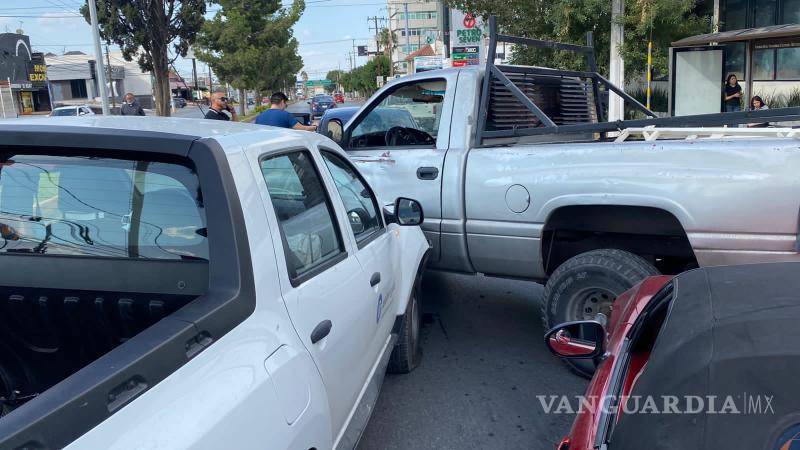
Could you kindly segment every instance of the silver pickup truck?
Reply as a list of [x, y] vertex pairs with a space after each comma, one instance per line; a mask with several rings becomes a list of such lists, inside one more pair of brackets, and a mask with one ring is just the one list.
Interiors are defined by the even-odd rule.
[[[605, 133], [616, 128], [597, 121], [603, 105], [592, 98], [594, 85], [583, 83], [580, 73], [556, 74], [545, 69], [525, 68], [492, 66], [485, 69], [448, 69], [425, 72], [396, 80], [379, 90], [340, 131], [342, 145], [383, 198], [407, 196], [420, 200], [426, 215], [423, 228], [433, 248], [428, 268], [547, 282], [541, 309], [545, 327], [608, 313], [615, 297], [649, 274], [674, 274], [698, 266], [800, 260], [798, 234], [800, 196], [800, 130], [767, 128], [655, 128], [627, 129], [614, 139]], [[374, 119], [386, 108], [404, 109], [417, 121], [414, 127]], [[653, 120], [653, 124], [686, 124], [679, 117]], [[515, 90], [522, 90], [539, 110], [528, 108]], [[729, 120], [745, 123], [747, 113], [734, 113]], [[651, 122], [639, 119], [628, 124], [645, 126]], [[493, 71], [493, 80], [484, 80], [486, 69]], [[602, 125], [599, 133], [587, 125]], [[504, 82], [512, 78], [517, 88]]]

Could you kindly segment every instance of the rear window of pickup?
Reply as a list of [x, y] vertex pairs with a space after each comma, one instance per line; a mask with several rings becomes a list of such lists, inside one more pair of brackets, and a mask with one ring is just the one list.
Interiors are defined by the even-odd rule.
[[205, 212], [197, 175], [188, 163], [130, 160], [91, 156], [59, 156], [26, 154], [6, 155], [0, 159], [0, 253], [11, 254], [15, 253], [145, 259], [175, 259], [208, 260], [208, 251]]

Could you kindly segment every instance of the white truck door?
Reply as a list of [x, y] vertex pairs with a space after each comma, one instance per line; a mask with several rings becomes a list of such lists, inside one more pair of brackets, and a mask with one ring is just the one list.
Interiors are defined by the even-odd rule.
[[371, 100], [370, 104], [347, 124], [343, 138], [343, 146], [382, 200], [391, 201], [400, 196], [417, 199], [421, 204], [426, 215], [422, 228], [434, 248], [431, 260], [437, 260], [439, 255], [438, 242], [442, 215], [441, 200], [441, 184], [444, 158], [449, 145], [450, 125], [457, 73], [413, 77], [410, 81], [391, 85]]
[[341, 199], [349, 221], [349, 231], [342, 231], [354, 238], [358, 250], [356, 254], [363, 269], [364, 283], [369, 283], [374, 301], [373, 318], [374, 324], [371, 337], [373, 347], [371, 353], [375, 361], [380, 355], [384, 344], [390, 333], [394, 320], [393, 314], [384, 314], [388, 311], [396, 311], [398, 274], [400, 257], [396, 255], [382, 217], [381, 207], [371, 189], [351, 163], [335, 152], [321, 148], [320, 152], [332, 178]]
[[375, 297], [357, 257], [357, 249], [352, 239], [342, 233], [348, 225], [343, 212], [337, 214], [331, 199], [336, 189], [326, 189], [321, 172], [326, 169], [317, 165], [311, 151], [301, 149], [263, 157], [259, 162], [280, 236], [277, 240], [276, 251], [279, 261], [283, 258], [286, 264], [281, 279], [284, 300], [293, 325], [307, 349], [311, 354], [324, 382], [330, 406], [332, 431], [338, 436], [343, 429], [372, 368], [370, 353], [374, 351], [371, 337], [375, 327]]

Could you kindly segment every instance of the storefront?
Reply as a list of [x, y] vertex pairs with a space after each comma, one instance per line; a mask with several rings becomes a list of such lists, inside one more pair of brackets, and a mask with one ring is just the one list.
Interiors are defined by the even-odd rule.
[[42, 53], [32, 53], [28, 36], [15, 33], [1, 33], [0, 38], [0, 79], [6, 81], [6, 86], [10, 89], [17, 115], [26, 115], [49, 112], [51, 108], [50, 96], [48, 91], [46, 77], [47, 70]]

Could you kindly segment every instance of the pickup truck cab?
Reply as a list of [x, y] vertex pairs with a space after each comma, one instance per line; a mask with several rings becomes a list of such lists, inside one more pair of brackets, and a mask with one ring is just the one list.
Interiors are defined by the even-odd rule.
[[[681, 140], [631, 140], [597, 139], [597, 133], [534, 135], [540, 122], [496, 79], [484, 85], [485, 69], [453, 68], [426, 72], [396, 79], [375, 93], [341, 131], [341, 145], [380, 194], [389, 198], [403, 195], [419, 199], [427, 215], [423, 229], [433, 248], [428, 268], [546, 282], [542, 310], [545, 329], [564, 322], [593, 318], [598, 312], [607, 314], [614, 298], [647, 276], [678, 273], [699, 266], [799, 260], [798, 217], [800, 210], [800, 132], [796, 130], [763, 130], [759, 132], [721, 128], [685, 131]], [[520, 75], [516, 79], [558, 123], [583, 122], [593, 125], [598, 111], [584, 100], [592, 91], [568, 75]], [[387, 108], [403, 109], [415, 119], [416, 128], [386, 119], [377, 130], [372, 117]], [[501, 130], [511, 133], [524, 126], [533, 131], [528, 136], [494, 137]], [[725, 136], [739, 131], [753, 133], [746, 136]]]
[[424, 215], [416, 200], [399, 199], [388, 209], [335, 143], [317, 134], [250, 125], [186, 119], [96, 117], [0, 123], [0, 265], [0, 448], [301, 448], [354, 448], [372, 410], [386, 369], [407, 373], [419, 363], [420, 308], [416, 288], [429, 246], [418, 226]]

